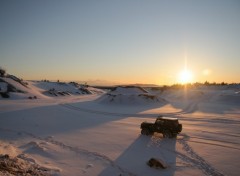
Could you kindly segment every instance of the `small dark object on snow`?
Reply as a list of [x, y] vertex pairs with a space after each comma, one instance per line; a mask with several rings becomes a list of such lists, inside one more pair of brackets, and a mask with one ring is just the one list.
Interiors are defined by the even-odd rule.
[[162, 161], [155, 158], [151, 158], [147, 163], [147, 165], [151, 167], [158, 168], [166, 169], [168, 167], [165, 165], [166, 164], [162, 162]]
[[164, 117], [160, 116], [156, 119], [155, 123], [143, 122], [141, 124], [141, 134], [144, 135], [153, 135], [154, 132], [162, 133], [164, 138], [176, 138], [178, 133], [179, 134], [182, 130], [182, 124], [179, 124], [178, 119], [176, 118]]

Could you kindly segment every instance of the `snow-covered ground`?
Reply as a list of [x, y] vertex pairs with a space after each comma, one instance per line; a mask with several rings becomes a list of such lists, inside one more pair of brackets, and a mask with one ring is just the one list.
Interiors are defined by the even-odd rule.
[[[240, 172], [240, 99], [239, 88], [220, 87], [201, 87], [189, 90], [147, 91], [162, 101], [157, 101], [153, 98], [134, 99], [134, 103], [126, 103], [129, 96], [134, 95], [149, 94], [138, 89], [126, 89], [122, 88], [106, 94], [116, 95], [108, 99], [105, 93], [100, 91], [89, 95], [51, 96], [43, 93], [43, 89], [51, 89], [36, 82], [29, 82], [28, 91], [32, 95], [39, 95], [36, 100], [20, 98], [0, 99], [0, 154], [7, 154], [12, 158], [18, 160], [20, 166], [25, 166], [24, 162], [34, 165], [44, 174], [69, 176], [84, 175], [99, 175], [103, 176], [122, 175], [137, 175], [141, 176], [152, 175], [175, 176], [190, 175], [238, 176]], [[140, 124], [144, 121], [154, 121], [159, 114], [171, 117], [178, 117], [183, 126], [183, 130], [176, 139], [164, 139], [160, 133], [152, 136], [141, 136], [140, 131]], [[152, 157], [160, 159], [167, 165], [167, 169], [158, 169], [150, 168], [146, 163]], [[127, 96], [120, 101], [118, 95]], [[0, 175], [4, 173], [0, 168]]]

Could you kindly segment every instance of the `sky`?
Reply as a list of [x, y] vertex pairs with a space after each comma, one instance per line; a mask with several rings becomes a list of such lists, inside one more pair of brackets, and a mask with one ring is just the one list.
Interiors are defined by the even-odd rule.
[[0, 66], [6, 69], [10, 73], [27, 80], [40, 80], [44, 79], [66, 81], [84, 81], [95, 84], [132, 84], [136, 83], [147, 84], [169, 85], [181, 82], [180, 74], [184, 69], [188, 69], [191, 75], [191, 82], [240, 82], [240, 0], [234, 0], [106, 0], [20, 0], [0, 0]]

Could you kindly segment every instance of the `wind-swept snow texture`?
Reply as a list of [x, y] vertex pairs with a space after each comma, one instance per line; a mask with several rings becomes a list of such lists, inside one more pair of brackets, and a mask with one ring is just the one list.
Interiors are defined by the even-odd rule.
[[[68, 96], [50, 96], [41, 92], [53, 89], [63, 92], [70, 92], [74, 90], [68, 85], [51, 84], [40, 82], [29, 82], [26, 88], [11, 82], [17, 88], [33, 96], [38, 92], [41, 97], [34, 100], [24, 99], [0, 99], [0, 174], [15, 175], [26, 175], [32, 173], [41, 175], [90, 176], [98, 175], [103, 176], [121, 175], [154, 176], [180, 176], [185, 175], [238, 176], [240, 172], [239, 164], [240, 160], [239, 154], [240, 150], [240, 114], [239, 87], [211, 87], [205, 86], [184, 90], [177, 89], [173, 90], [169, 89], [164, 91], [151, 91], [151, 95], [145, 89], [121, 87], [107, 94], [101, 94], [101, 90], [94, 94], [79, 95], [72, 93]], [[167, 139], [156, 133], [152, 136], [141, 136], [140, 131], [140, 124], [144, 121], [154, 122], [155, 118], [160, 114], [171, 117], [177, 117], [183, 125], [183, 130], [176, 139]], [[148, 167], [147, 163], [151, 158], [155, 158], [165, 163], [166, 169]], [[129, 100], [128, 97], [134, 97], [134, 101]], [[115, 101], [110, 101], [112, 97]], [[10, 83], [6, 78], [6, 82]]]

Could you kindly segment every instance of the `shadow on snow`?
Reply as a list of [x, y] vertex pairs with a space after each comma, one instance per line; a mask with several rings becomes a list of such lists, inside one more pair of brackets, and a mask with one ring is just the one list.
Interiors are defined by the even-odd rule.
[[[176, 168], [176, 159], [177, 155], [175, 151], [176, 149], [176, 139], [164, 139], [159, 136], [144, 136], [140, 135], [114, 162], [114, 165], [111, 165], [103, 170], [99, 175], [101, 176], [122, 175], [143, 175], [141, 176], [150, 175], [159, 175], [170, 176], [174, 175]], [[162, 160], [167, 165], [167, 169], [162, 169], [150, 168], [147, 164], [148, 160], [153, 157]]]

